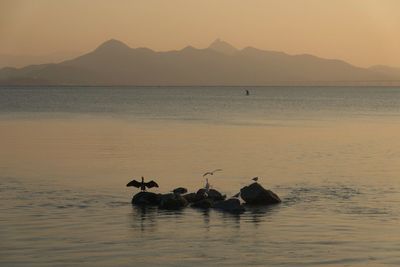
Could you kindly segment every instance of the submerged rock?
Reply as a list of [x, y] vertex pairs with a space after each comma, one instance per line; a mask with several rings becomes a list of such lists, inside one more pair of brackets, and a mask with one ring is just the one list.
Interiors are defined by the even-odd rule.
[[196, 194], [198, 199], [199, 200], [207, 198], [212, 200], [215, 201], [220, 201], [225, 199], [226, 197], [226, 195], [222, 195], [221, 193], [214, 189], [209, 189], [208, 193], [207, 190], [203, 188], [201, 189], [199, 189]]
[[240, 191], [240, 195], [243, 200], [248, 204], [261, 205], [265, 205], [276, 204], [281, 202], [280, 198], [273, 192], [264, 188], [259, 184], [256, 182], [248, 186], [243, 187]]
[[245, 209], [238, 199], [236, 198], [232, 198], [227, 200], [216, 202], [213, 207], [220, 210], [233, 213], [241, 213], [245, 211]]
[[179, 194], [170, 193], [168, 194], [164, 194], [160, 196], [159, 207], [161, 209], [174, 210], [182, 208], [188, 205], [188, 201], [183, 197]]
[[204, 209], [208, 209], [212, 207], [214, 203], [213, 200], [209, 199], [201, 199], [201, 200], [194, 202], [191, 206], [191, 207], [196, 208]]
[[160, 194], [158, 194], [150, 192], [140, 192], [136, 194], [135, 194], [132, 199], [132, 204], [135, 205], [157, 205], [159, 204], [159, 200]]

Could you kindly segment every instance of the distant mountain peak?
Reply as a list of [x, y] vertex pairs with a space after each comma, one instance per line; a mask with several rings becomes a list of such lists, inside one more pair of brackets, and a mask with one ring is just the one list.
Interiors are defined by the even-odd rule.
[[189, 45], [185, 47], [180, 51], [189, 51], [198, 50], [196, 48], [190, 45]]
[[209, 49], [222, 53], [227, 54], [232, 54], [238, 51], [235, 47], [228, 43], [224, 41], [219, 38], [218, 38], [210, 44], [208, 48]]
[[114, 39], [111, 39], [106, 41], [96, 48], [96, 52], [98, 50], [121, 50], [132, 49], [124, 43], [118, 40]]

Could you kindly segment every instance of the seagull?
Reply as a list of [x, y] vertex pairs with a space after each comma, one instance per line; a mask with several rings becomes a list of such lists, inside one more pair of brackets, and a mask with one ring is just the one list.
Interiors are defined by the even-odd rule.
[[215, 172], [222, 171], [222, 169], [215, 169], [215, 170], [204, 173], [203, 176], [204, 177], [208, 175], [214, 175]]
[[142, 175], [141, 180], [141, 182], [139, 182], [135, 180], [133, 180], [126, 185], [128, 187], [132, 186], [138, 188], [140, 188], [142, 192], [146, 191], [146, 187], [150, 189], [150, 188], [157, 187], [157, 188], [159, 187], [157, 183], [156, 182], [152, 180], [149, 182], [144, 182], [144, 178]]
[[204, 188], [205, 190], [203, 195], [206, 199], [209, 195], [209, 193], [211, 185], [209, 183], [208, 178], [206, 178], [206, 183]]
[[206, 178], [206, 185], [205, 186], [206, 192], [209, 192], [210, 187], [211, 187], [209, 183], [208, 178]]
[[253, 181], [257, 182], [259, 178], [260, 177], [256, 177], [252, 178]]
[[[209, 182], [208, 178], [206, 178], [206, 182], [205, 187], [204, 197], [208, 197], [208, 194], [210, 190], [211, 186]], [[222, 169], [216, 169], [212, 171], [209, 171], [203, 174], [203, 178], [204, 177], [208, 175], [214, 175], [215, 172], [222, 171]]]

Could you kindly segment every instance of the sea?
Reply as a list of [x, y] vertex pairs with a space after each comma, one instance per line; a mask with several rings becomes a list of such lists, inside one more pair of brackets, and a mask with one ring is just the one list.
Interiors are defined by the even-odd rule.
[[[304, 266], [400, 266], [400, 87], [220, 87], [4, 87], [0, 88], [0, 266]], [[204, 173], [219, 168], [223, 170], [209, 177], [211, 187], [230, 197], [257, 177], [261, 185], [280, 196], [282, 204], [264, 207], [247, 207], [243, 214], [230, 214], [215, 210], [204, 211], [189, 207], [174, 211], [161, 210], [156, 207], [139, 208], [131, 205], [131, 198], [139, 190], [125, 185], [133, 179], [155, 180], [160, 186], [149, 190], [158, 193], [167, 193], [177, 187], [185, 187], [192, 193], [205, 186]]]

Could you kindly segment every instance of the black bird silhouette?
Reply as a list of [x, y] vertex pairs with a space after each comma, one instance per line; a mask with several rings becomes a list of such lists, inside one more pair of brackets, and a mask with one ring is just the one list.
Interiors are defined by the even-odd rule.
[[142, 182], [139, 182], [135, 180], [133, 180], [126, 185], [128, 187], [132, 186], [141, 189], [141, 191], [146, 191], [146, 187], [147, 188], [151, 189], [149, 188], [157, 187], [157, 188], [159, 187], [157, 183], [152, 180], [149, 182], [144, 182], [144, 177], [141, 177]]
[[203, 176], [204, 177], [208, 175], [214, 175], [214, 173], [218, 171], [222, 171], [222, 169], [215, 169], [215, 170], [204, 173]]

